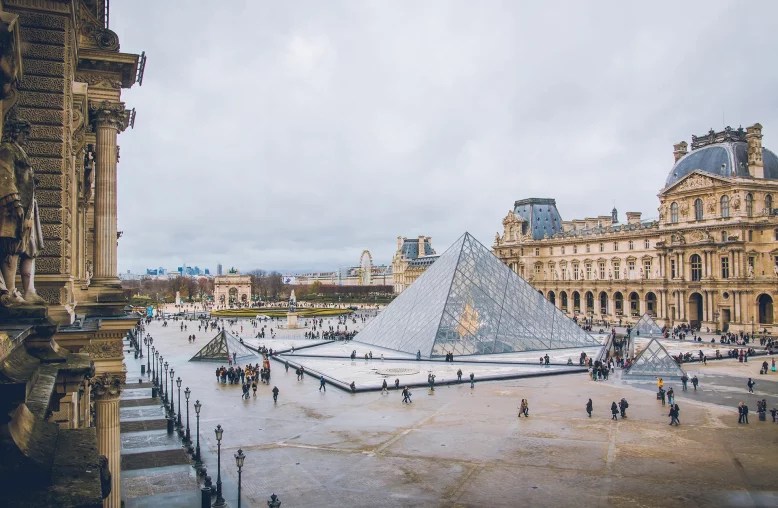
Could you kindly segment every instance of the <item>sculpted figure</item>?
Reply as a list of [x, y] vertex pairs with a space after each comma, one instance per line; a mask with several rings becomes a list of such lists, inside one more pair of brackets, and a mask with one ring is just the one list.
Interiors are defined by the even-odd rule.
[[[36, 181], [28, 156], [20, 144], [30, 132], [30, 124], [25, 121], [9, 121], [4, 128], [4, 135], [0, 151], [0, 306], [6, 307], [26, 304], [45, 304], [44, 300], [37, 295], [34, 285], [35, 259], [43, 246], [43, 238], [35, 192]], [[15, 287], [15, 276], [18, 265], [22, 281], [22, 292]]]

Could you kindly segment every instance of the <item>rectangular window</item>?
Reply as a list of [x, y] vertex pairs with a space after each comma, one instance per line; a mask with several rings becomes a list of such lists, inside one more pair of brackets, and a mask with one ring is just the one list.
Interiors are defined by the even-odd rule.
[[553, 257], [553, 247], [549, 247], [549, 255], [552, 255]]
[[575, 280], [579, 280], [579, 266], [578, 264], [574, 264], [573, 267], [573, 279]]
[[631, 280], [635, 278], [635, 262], [633, 261], [629, 261], [628, 263], [629, 279]]
[[645, 244], [645, 249], [650, 249], [650, 242], [649, 240], [645, 240], [644, 246]]
[[576, 254], [577, 254], [577, 245], [574, 245], [573, 248], [573, 253]]
[[620, 279], [620, 264], [618, 263], [614, 263], [614, 277], [617, 281], [618, 280]]
[[562, 280], [567, 280], [567, 268], [566, 264], [561, 264], [560, 266], [561, 270]]
[[565, 253], [565, 248], [563, 245], [561, 248], [561, 254], [564, 255]]
[[671, 258], [670, 263], [671, 279], [675, 279], [676, 277], [676, 260]]
[[753, 241], [753, 230], [749, 230], [748, 233], [748, 241]]
[[650, 279], [651, 269], [651, 260], [645, 260], [644, 263], [644, 278], [646, 279]]
[[727, 231], [722, 231], [721, 236], [722, 243], [723, 242], [727, 242], [728, 240], [728, 235]]
[[520, 250], [520, 255], [523, 256], [524, 256], [524, 250], [523, 246]]
[[630, 250], [634, 250], [634, 243], [631, 239], [628, 244], [629, 251]]
[[590, 253], [590, 246], [588, 243], [586, 246], [586, 253]]
[[[599, 246], [600, 252], [604, 252], [604, 243], [600, 243]], [[778, 240], [778, 230], [776, 230], [776, 240]]]
[[520, 269], [520, 273], [522, 278], [525, 278], [525, 269], [524, 265], [521, 265]]
[[775, 236], [775, 241], [778, 241], [778, 230], [777, 228], [774, 232]]
[[755, 268], [755, 259], [753, 256], [749, 256], [748, 261], [748, 265], [750, 266], [751, 270], [754, 270]]
[[586, 266], [586, 278], [587, 280], [591, 280], [592, 276], [592, 265], [591, 263], [587, 263]]
[[606, 270], [605, 266], [606, 266], [604, 262], [600, 262], [599, 265], [599, 275], [600, 279], [605, 279], [606, 275], [605, 270]]
[[539, 248], [535, 248], [535, 256], [539, 256], [540, 254], [540, 250]]
[[535, 265], [534, 270], [536, 279], [539, 278], [541, 271], [541, 265], [537, 264], [539, 265]]
[[618, 242], [614, 242], [613, 247], [614, 251], [618, 251]]
[[721, 258], [721, 276], [724, 280], [725, 279], [729, 278], [729, 258], [730, 257], [726, 256]]

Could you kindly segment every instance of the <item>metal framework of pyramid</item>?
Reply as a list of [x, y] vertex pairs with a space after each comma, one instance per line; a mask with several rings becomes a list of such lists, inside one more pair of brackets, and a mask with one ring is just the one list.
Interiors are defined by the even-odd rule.
[[240, 339], [225, 330], [221, 330], [218, 334], [201, 349], [190, 361], [210, 361], [227, 363], [234, 353], [236, 353], [238, 362], [253, 360], [257, 358], [256, 354], [241, 343]]
[[469, 233], [465, 233], [362, 331], [354, 339], [360, 342], [413, 354], [420, 350], [422, 357], [442, 356], [450, 352], [456, 355], [486, 354], [581, 347], [601, 346], [598, 342], [513, 271]]
[[637, 331], [641, 337], [648, 336], [648, 337], [655, 336], [662, 336], [662, 330], [659, 326], [650, 315], [646, 313], [647, 314], [643, 314], [633, 329], [633, 331]]
[[657, 339], [652, 339], [644, 350], [639, 354], [634, 363], [626, 373], [625, 376], [658, 377], [666, 378], [677, 377], [682, 377], [684, 372], [678, 364]]

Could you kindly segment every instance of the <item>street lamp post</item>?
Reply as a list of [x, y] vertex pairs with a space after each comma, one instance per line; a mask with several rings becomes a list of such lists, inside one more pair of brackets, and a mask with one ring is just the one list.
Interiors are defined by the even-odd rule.
[[[174, 370], [171, 366], [170, 371], [170, 384], [171, 382], [170, 389], [169, 394], [170, 392], [170, 416], [175, 418], [174, 391], [175, 393], [174, 386]], [[179, 408], [180, 411], [180, 405]]]
[[236, 465], [238, 470], [238, 508], [242, 507], [241, 506], [241, 493], [242, 483], [241, 485], [242, 468], [244, 464], [245, 456], [240, 448], [234, 456], [236, 461]]
[[144, 344], [146, 345], [147, 349], [147, 373], [150, 369], [150, 347], [153, 341], [150, 336], [147, 336], [144, 340]]
[[222, 484], [220, 476], [220, 453], [221, 441], [223, 434], [223, 430], [221, 425], [217, 425], [215, 432], [217, 443], [217, 497], [215, 505], [214, 503], [214, 508], [223, 508], [226, 504], [224, 499], [222, 495]]
[[182, 420], [181, 415], [182, 411], [181, 400], [181, 391], [182, 381], [180, 375], [176, 380], [176, 384], [178, 388], [178, 405], [177, 422], [177, 426], [179, 429], [182, 428]]
[[189, 423], [189, 402], [191, 391], [187, 386], [184, 392], [186, 401], [186, 428], [184, 440], [184, 443], [187, 444], [188, 448], [191, 449], [191, 443]]
[[195, 455], [196, 459], [195, 464], [195, 468], [199, 471], [202, 467], [199, 439], [199, 420], [200, 412], [202, 405], [198, 399], [194, 404], [196, 415], [196, 442]]
[[154, 374], [153, 379], [153, 383], [158, 386], [158, 371], [157, 367], [159, 362], [159, 351], [157, 350], [153, 352], [154, 359], [153, 360], [153, 370]]
[[[167, 377], [168, 365], [169, 365], [167, 361], [165, 361], [163, 365], [164, 369], [163, 400], [166, 407], [167, 407], [168, 403], [168, 396]], [[162, 378], [160, 381], [163, 382]]]

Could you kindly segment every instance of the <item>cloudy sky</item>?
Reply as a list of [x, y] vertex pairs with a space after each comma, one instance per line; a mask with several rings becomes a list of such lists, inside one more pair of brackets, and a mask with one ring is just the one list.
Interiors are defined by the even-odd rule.
[[135, 128], [120, 135], [119, 198], [120, 270], [144, 271], [145, 267], [190, 265], [289, 270], [328, 269], [357, 264], [362, 249], [370, 249], [375, 262], [390, 262], [398, 236], [430, 235], [439, 253], [466, 230], [489, 246], [516, 198], [554, 197], [564, 220], [608, 213], [615, 203], [623, 220], [625, 211], [641, 211], [645, 217], [656, 217], [657, 195], [672, 165], [672, 144], [713, 128], [763, 123], [766, 147], [778, 148], [778, 33], [775, 29], [778, 2], [674, 2], [366, 1], [112, 0], [110, 27], [119, 34], [122, 51], [148, 54], [144, 83], [124, 93], [128, 107], [138, 108]]

